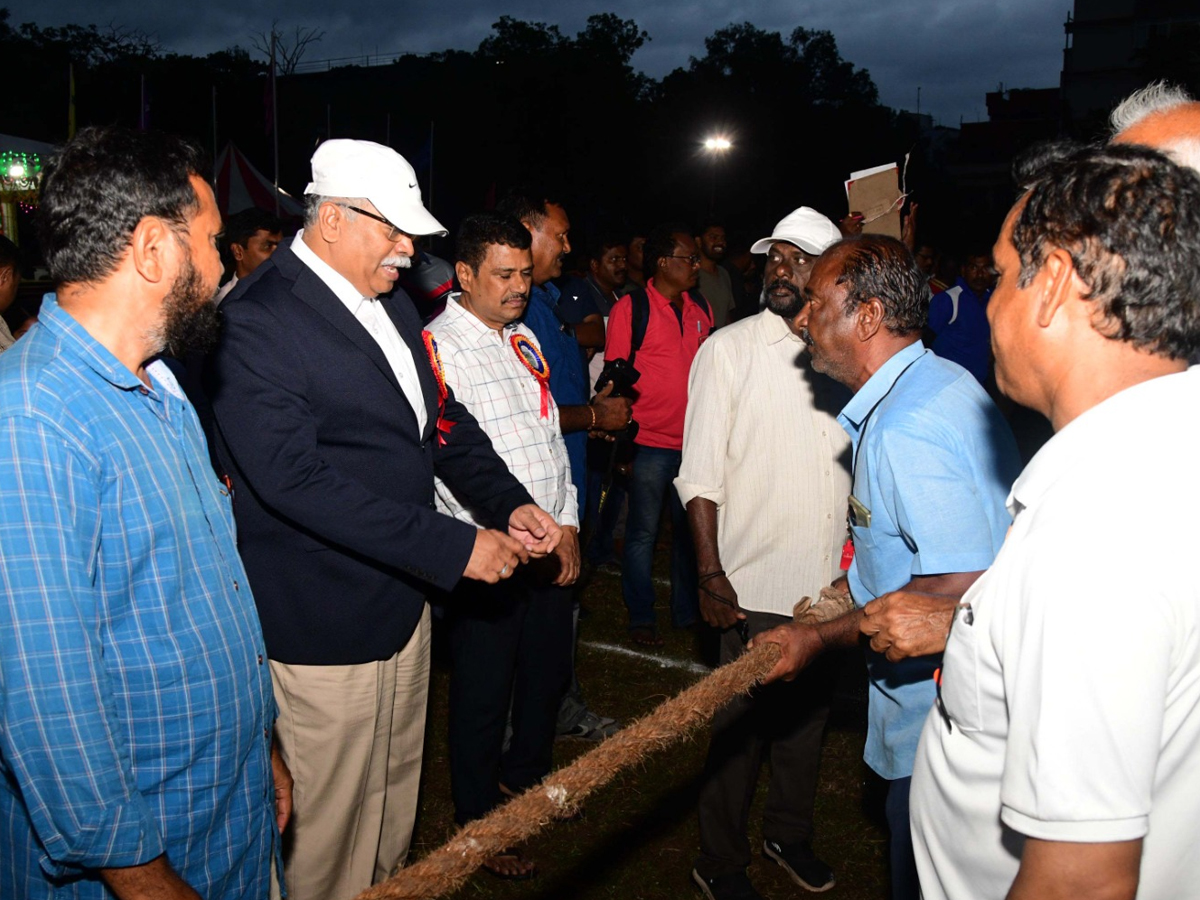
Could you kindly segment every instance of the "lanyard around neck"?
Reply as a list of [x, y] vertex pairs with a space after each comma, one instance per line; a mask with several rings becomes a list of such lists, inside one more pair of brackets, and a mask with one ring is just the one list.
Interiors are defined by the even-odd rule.
[[865, 440], [866, 428], [872, 416], [881, 403], [889, 396], [901, 379], [913, 365], [925, 355], [923, 352], [905, 366], [885, 392], [873, 405], [867, 413], [859, 427], [859, 438], [853, 454], [852, 467], [852, 493], [856, 484], [858, 458]]

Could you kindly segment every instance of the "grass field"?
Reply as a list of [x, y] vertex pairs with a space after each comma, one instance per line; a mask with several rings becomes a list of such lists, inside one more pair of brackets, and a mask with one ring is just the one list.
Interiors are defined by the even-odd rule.
[[[698, 844], [695, 807], [708, 733], [702, 729], [690, 740], [656, 756], [642, 769], [624, 774], [589, 800], [579, 820], [551, 825], [524, 850], [539, 866], [539, 877], [529, 882], [505, 882], [478, 872], [456, 896], [463, 898], [581, 898], [642, 898], [660, 900], [701, 896], [688, 879]], [[838, 884], [824, 896], [841, 900], [882, 900], [887, 897], [886, 848], [878, 783], [861, 761], [865, 723], [865, 689], [861, 656], [847, 656], [824, 746], [814, 846], [818, 854], [835, 869]], [[588, 616], [581, 622], [578, 671], [585, 696], [592, 710], [627, 721], [650, 711], [658, 703], [699, 679], [703, 638], [691, 632], [665, 632], [666, 644], [662, 649], [623, 655], [612, 648], [629, 648], [618, 576], [602, 570], [594, 574], [582, 597]], [[420, 810], [411, 858], [416, 860], [439, 845], [454, 832], [447, 759], [446, 722], [447, 666], [436, 651]], [[808, 895], [756, 852], [749, 876], [767, 900]], [[577, 741], [559, 741], [555, 748], [556, 767], [565, 764], [595, 745]], [[751, 821], [751, 847], [761, 847], [759, 810], [765, 794], [765, 771]], [[668, 588], [659, 587], [660, 621]]]

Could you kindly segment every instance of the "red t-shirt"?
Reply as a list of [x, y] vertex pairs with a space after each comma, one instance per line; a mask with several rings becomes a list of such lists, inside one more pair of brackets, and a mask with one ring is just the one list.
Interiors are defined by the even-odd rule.
[[[698, 349], [711, 332], [713, 325], [711, 313], [703, 310], [685, 291], [682, 312], [678, 314], [667, 298], [655, 289], [651, 278], [647, 283], [649, 315], [645, 337], [634, 361], [634, 366], [640, 373], [632, 405], [633, 417], [640, 425], [636, 443], [655, 448], [681, 450], [690, 368]], [[607, 325], [605, 360], [628, 358], [631, 343], [632, 301], [628, 294], [613, 305]]]

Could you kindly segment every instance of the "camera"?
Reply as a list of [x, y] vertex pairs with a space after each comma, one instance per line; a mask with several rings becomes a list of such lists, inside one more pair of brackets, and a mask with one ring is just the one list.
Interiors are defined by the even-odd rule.
[[595, 389], [597, 393], [610, 383], [614, 386], [610, 396], [631, 398], [633, 388], [641, 374], [627, 360], [620, 358], [606, 361], [595, 383]]
[[[617, 397], [632, 398], [633, 387], [641, 375], [626, 359], [618, 358], [606, 361], [595, 384], [595, 389], [598, 393], [611, 383], [612, 389], [610, 396]], [[639, 427], [637, 421], [631, 421], [620, 435], [624, 443], [628, 444], [636, 437]]]

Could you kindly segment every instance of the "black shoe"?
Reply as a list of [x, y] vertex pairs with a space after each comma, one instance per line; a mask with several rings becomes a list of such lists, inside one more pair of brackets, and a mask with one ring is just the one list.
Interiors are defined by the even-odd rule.
[[709, 878], [704, 877], [694, 868], [691, 874], [692, 880], [709, 900], [763, 900], [762, 896], [752, 885], [745, 871], [740, 871]]
[[799, 844], [784, 845], [765, 839], [763, 846], [764, 856], [781, 866], [798, 885], [811, 892], [823, 892], [835, 886], [834, 875], [830, 867], [818, 859], [807, 842]]

